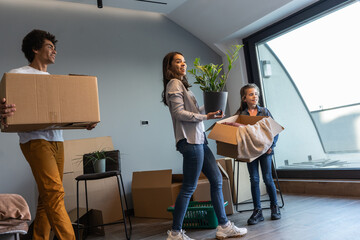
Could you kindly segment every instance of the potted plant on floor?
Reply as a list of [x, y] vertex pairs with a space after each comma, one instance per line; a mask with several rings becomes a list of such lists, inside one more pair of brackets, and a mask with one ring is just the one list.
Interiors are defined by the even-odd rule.
[[200, 65], [200, 58], [196, 58], [194, 62], [194, 69], [187, 71], [194, 76], [196, 80], [193, 84], [199, 84], [201, 89], [203, 91], [205, 110], [206, 113], [210, 112], [214, 112], [221, 109], [224, 113], [226, 106], [228, 93], [223, 91], [231, 69], [233, 68], [235, 62], [239, 56], [239, 52], [243, 45], [233, 45], [226, 53], [228, 64], [226, 71], [223, 68], [223, 64], [217, 65], [211, 63], [204, 65]]

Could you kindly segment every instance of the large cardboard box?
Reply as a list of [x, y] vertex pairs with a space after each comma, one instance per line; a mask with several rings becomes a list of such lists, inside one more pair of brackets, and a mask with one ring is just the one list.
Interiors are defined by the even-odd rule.
[[0, 98], [6, 98], [7, 102], [16, 104], [16, 113], [7, 119], [8, 128], [0, 128], [4, 132], [15, 132], [30, 131], [42, 129], [75, 129], [84, 128], [90, 123], [96, 123], [100, 121], [100, 117], [98, 95], [97, 78], [93, 76], [76, 76], [31, 74], [5, 73], [1, 81], [0, 88]]
[[151, 171], [133, 172], [132, 185], [132, 192], [133, 202], [135, 217], [164, 218], [168, 219], [172, 219], [172, 214], [169, 212], [167, 212], [167, 208], [175, 203], [177, 196], [180, 191], [182, 183], [182, 179], [177, 175], [173, 178], [172, 174], [172, 170], [159, 170], [157, 171]]
[[[85, 153], [89, 153], [94, 151], [103, 149], [106, 150], [112, 150], [114, 149], [111, 137], [95, 137], [97, 138], [92, 138], [69, 140], [64, 141], [64, 148], [65, 158], [64, 169], [63, 184], [65, 192], [65, 196], [64, 198], [66, 210], [70, 211], [76, 207], [76, 182], [75, 177], [83, 174], [83, 166], [82, 157]], [[122, 214], [117, 180], [114, 176], [110, 178], [102, 179], [94, 181], [89, 181], [87, 184], [89, 208], [101, 210], [104, 223], [112, 222], [123, 218]], [[79, 203], [82, 208], [86, 207], [84, 181], [81, 181], [79, 185]]]
[[[220, 155], [237, 159], [246, 162], [250, 162], [257, 158], [243, 159], [238, 159], [237, 141], [236, 134], [238, 127], [223, 124], [221, 123], [228, 122], [235, 122], [240, 123], [246, 125], [253, 125], [260, 120], [264, 118], [263, 116], [254, 116], [240, 115], [237, 115], [221, 120], [215, 123], [212, 127], [207, 130], [212, 130], [207, 137], [211, 139], [216, 140], [217, 146], [217, 154]], [[271, 129], [274, 136], [281, 132], [284, 128], [271, 118], [270, 119]]]
[[[229, 177], [226, 171], [218, 161], [218, 166], [223, 177], [223, 193], [224, 201], [228, 201], [228, 205], [225, 208], [226, 214], [229, 215], [233, 214], [234, 212], [233, 206], [232, 191]], [[193, 197], [193, 201], [211, 201], [210, 186], [210, 182], [206, 178], [204, 179], [199, 179], [197, 187], [192, 197]]]

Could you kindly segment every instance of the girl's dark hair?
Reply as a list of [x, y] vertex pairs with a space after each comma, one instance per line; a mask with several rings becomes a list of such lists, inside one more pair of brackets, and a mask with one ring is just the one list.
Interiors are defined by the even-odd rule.
[[171, 67], [173, 67], [171, 65], [175, 55], [179, 54], [179, 55], [183, 56], [183, 54], [179, 52], [170, 52], [164, 57], [163, 62], [163, 84], [162, 101], [165, 105], [168, 105], [166, 101], [166, 97], [165, 95], [166, 91], [166, 87], [168, 83], [170, 80], [175, 78], [181, 80], [181, 81], [187, 90], [192, 86], [188, 83], [187, 78], [188, 77], [184, 76], [182, 78], [172, 71]]
[[256, 92], [260, 92], [259, 88], [256, 84], [252, 83], [248, 84], [247, 84], [240, 89], [240, 98], [241, 96], [240, 103], [240, 107], [235, 114], [239, 114], [247, 108], [247, 103], [244, 101], [246, 97], [247, 91], [247, 90], [251, 88], [254, 88], [258, 91]]
[[57, 41], [54, 35], [53, 35], [48, 32], [42, 30], [34, 29], [25, 36], [22, 43], [22, 50], [30, 64], [34, 60], [35, 54], [32, 50], [39, 50], [43, 46], [45, 39], [46, 39], [52, 42], [55, 46]]

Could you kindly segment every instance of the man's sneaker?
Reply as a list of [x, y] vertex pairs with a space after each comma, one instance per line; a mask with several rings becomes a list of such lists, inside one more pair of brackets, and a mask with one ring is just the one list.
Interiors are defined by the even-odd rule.
[[249, 226], [250, 225], [254, 225], [261, 221], [264, 221], [264, 218], [262, 214], [262, 209], [255, 209], [253, 212], [253, 213], [250, 218], [249, 218], [247, 222]]
[[271, 220], [277, 220], [281, 218], [281, 215], [279, 207], [277, 205], [273, 205], [269, 208], [271, 208]]
[[180, 230], [177, 235], [174, 236], [172, 233], [172, 231], [167, 231], [168, 236], [167, 239], [168, 240], [195, 240], [191, 238], [186, 235], [184, 230]]
[[220, 226], [217, 227], [216, 238], [221, 240], [224, 239], [234, 237], [239, 237], [243, 236], [247, 233], [247, 229], [245, 228], [239, 228], [235, 226], [233, 222], [230, 222], [227, 227], [224, 228]]

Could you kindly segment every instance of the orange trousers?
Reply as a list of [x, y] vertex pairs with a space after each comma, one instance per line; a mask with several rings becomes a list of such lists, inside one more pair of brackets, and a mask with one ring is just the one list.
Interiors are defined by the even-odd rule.
[[32, 140], [24, 144], [20, 144], [21, 149], [32, 170], [33, 175], [37, 184], [39, 194], [36, 215], [34, 222], [33, 240], [44, 239], [48, 240], [49, 238], [51, 228], [59, 240], [75, 240], [75, 234], [69, 217], [66, 211], [64, 203], [64, 190], [62, 182], [64, 165], [64, 153], [63, 142], [51, 142], [41, 139], [36, 140]]

